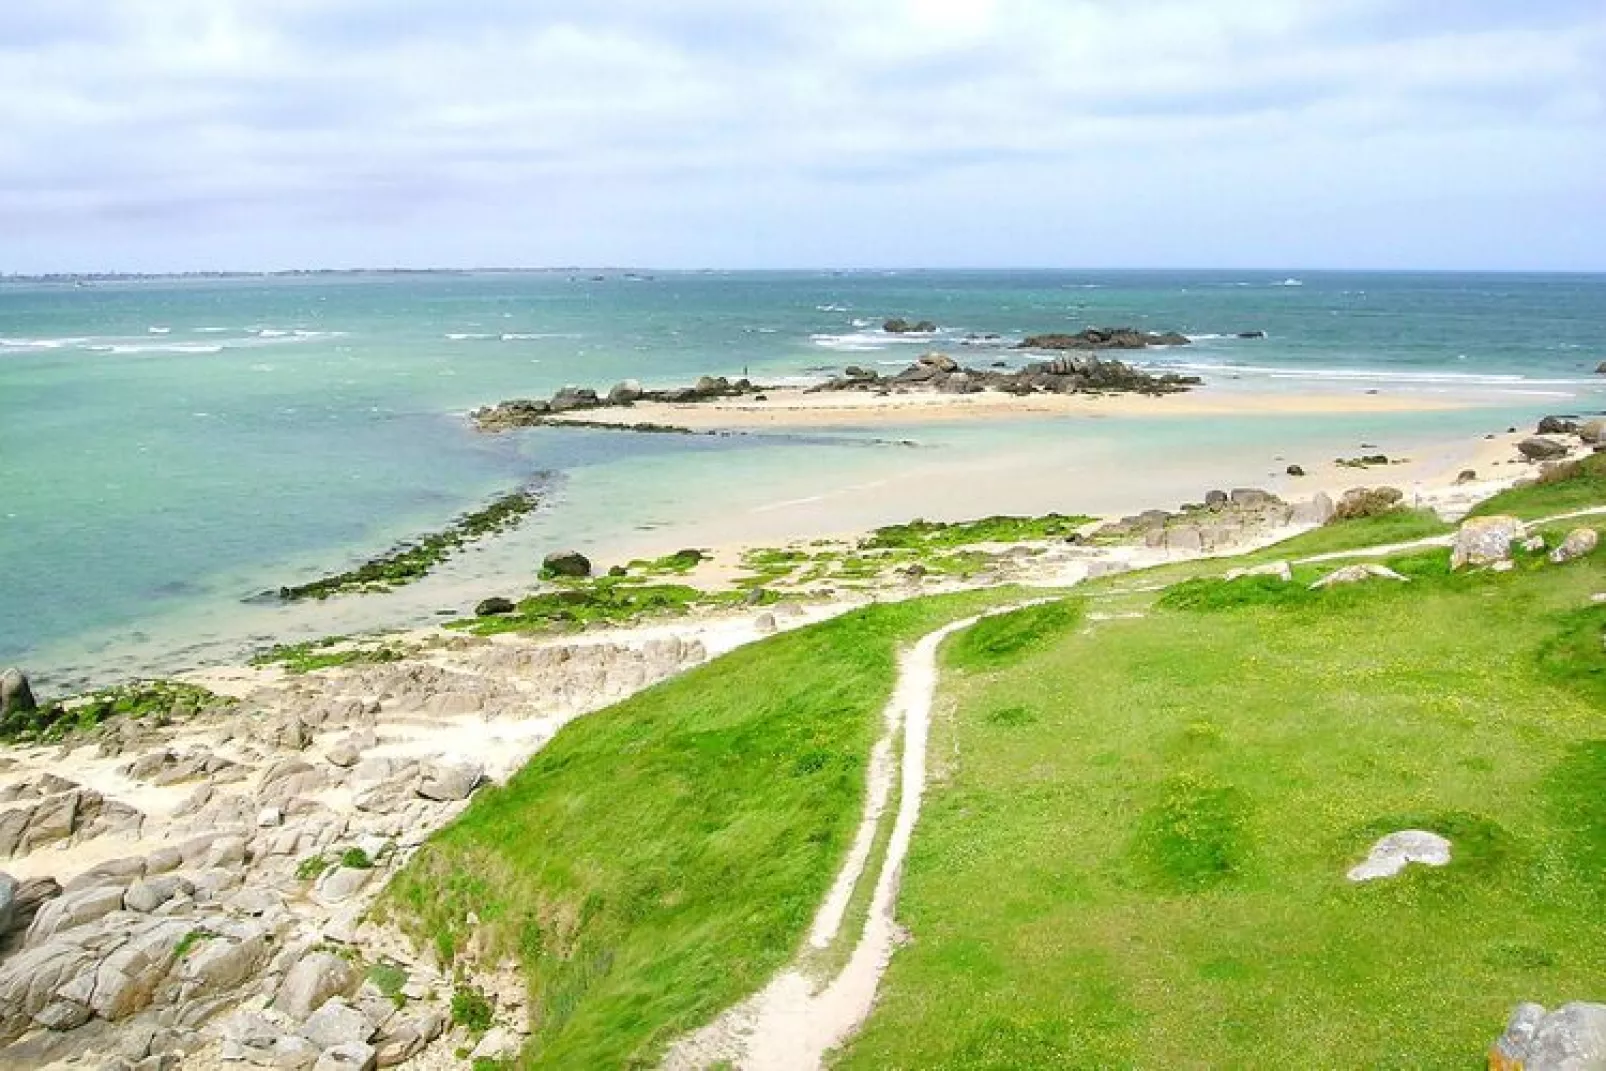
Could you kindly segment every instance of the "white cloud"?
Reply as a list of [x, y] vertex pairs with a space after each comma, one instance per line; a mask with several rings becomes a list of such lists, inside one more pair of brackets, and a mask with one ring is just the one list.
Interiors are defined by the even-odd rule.
[[[10, 0], [0, 15], [0, 268], [246, 266], [263, 249], [292, 264], [417, 262], [888, 263], [1271, 263], [1454, 263], [1489, 251], [1461, 229], [1553, 226], [1593, 208], [1594, 217], [1553, 236], [1552, 246], [1493, 249], [1516, 266], [1606, 264], [1598, 164], [1606, 155], [1606, 12], [1587, 4], [1469, 2], [1432, 21], [1406, 0], [934, 0], [781, 2], [601, 0], [582, 15], [574, 4], [504, 0], [277, 0]], [[1356, 245], [1382, 223], [1394, 237], [1388, 249]]]

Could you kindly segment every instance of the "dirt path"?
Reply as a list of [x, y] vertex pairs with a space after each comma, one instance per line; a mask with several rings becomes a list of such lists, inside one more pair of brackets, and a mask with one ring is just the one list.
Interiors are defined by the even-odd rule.
[[664, 1071], [694, 1071], [726, 1062], [744, 1071], [813, 1071], [821, 1067], [825, 1054], [848, 1039], [867, 1018], [881, 977], [901, 937], [894, 910], [902, 870], [919, 814], [926, 777], [926, 751], [938, 675], [937, 652], [944, 639], [981, 619], [974, 616], [929, 633], [900, 657], [898, 680], [884, 715], [884, 734], [872, 755], [865, 814], [854, 844], [812, 926], [807, 945], [814, 950], [828, 947], [839, 933], [852, 892], [864, 872], [893, 783], [892, 744], [900, 728], [905, 736], [900, 763], [901, 793], [892, 831], [876, 881], [866, 922], [845, 968], [821, 989], [797, 964], [784, 970], [768, 986], [673, 1046], [663, 1064]]

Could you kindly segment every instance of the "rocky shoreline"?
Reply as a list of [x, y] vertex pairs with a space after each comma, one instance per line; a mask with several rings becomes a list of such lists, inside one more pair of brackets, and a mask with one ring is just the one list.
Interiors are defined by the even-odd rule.
[[[1177, 332], [1149, 333], [1130, 328], [1090, 328], [1075, 334], [1046, 334], [1027, 337], [1015, 349], [1054, 352], [1078, 351], [1075, 356], [1060, 356], [1011, 372], [1001, 362], [986, 370], [967, 368], [946, 354], [928, 353], [896, 375], [888, 376], [854, 365], [808, 391], [858, 391], [892, 393], [923, 391], [958, 394], [996, 391], [1012, 395], [1133, 393], [1147, 395], [1177, 393], [1202, 384], [1200, 377], [1146, 372], [1117, 359], [1094, 356], [1094, 351], [1186, 346], [1191, 340]], [[639, 403], [696, 404], [746, 398], [763, 403], [767, 389], [744, 377], [733, 381], [724, 376], [703, 376], [692, 386], [648, 391], [635, 380], [621, 381], [604, 393], [595, 389], [565, 386], [548, 399], [512, 399], [474, 410], [469, 418], [479, 431], [494, 433], [518, 428], [560, 424], [571, 425], [581, 421], [563, 419], [563, 415], [607, 408], [626, 408]], [[586, 425], [629, 431], [689, 434], [693, 429], [655, 422], [604, 422], [585, 420]], [[933, 335], [939, 328], [930, 321], [889, 320], [882, 328], [890, 335]], [[1238, 337], [1264, 337], [1262, 332], [1244, 332]]]

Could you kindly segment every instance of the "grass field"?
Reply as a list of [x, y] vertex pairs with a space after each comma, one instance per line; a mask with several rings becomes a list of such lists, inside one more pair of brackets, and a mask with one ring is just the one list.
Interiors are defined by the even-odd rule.
[[473, 946], [490, 957], [515, 956], [529, 979], [537, 1029], [520, 1063], [533, 1068], [652, 1067], [667, 1042], [758, 988], [795, 953], [861, 817], [867, 761], [894, 678], [896, 648], [941, 625], [1017, 594], [1000, 591], [879, 606], [753, 645], [569, 726], [504, 788], [491, 788], [420, 852], [386, 892], [381, 909], [450, 959]]
[[[893, 960], [874, 1016], [837, 1065], [855, 1069], [1136, 1067], [1475, 1068], [1514, 1004], [1606, 997], [1606, 696], [1605, 609], [1588, 598], [1606, 585], [1598, 559], [1555, 568], [1533, 558], [1512, 574], [1447, 575], [1440, 549], [1412, 552], [1397, 564], [1415, 579], [1315, 593], [1271, 581], [1193, 582], [1179, 594], [1120, 592], [1121, 608], [1142, 618], [1098, 620], [1103, 598], [1088, 599], [1091, 623], [978, 656], [974, 638], [949, 644], [947, 686], [957, 712], [934, 732], [931, 754], [951, 757], [932, 788], [908, 865], [899, 914], [914, 938]], [[1455, 843], [1452, 865], [1362, 887], [1343, 876], [1382, 834], [1405, 828], [1437, 829]], [[1590, 494], [1567, 485], [1518, 493], [1529, 517], [1590, 503]], [[1304, 537], [1306, 554], [1351, 541], [1338, 525]]]

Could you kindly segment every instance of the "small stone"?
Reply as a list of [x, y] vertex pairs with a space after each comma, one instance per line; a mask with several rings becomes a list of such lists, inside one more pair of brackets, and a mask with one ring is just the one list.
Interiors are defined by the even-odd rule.
[[444, 802], [466, 799], [482, 781], [484, 776], [483, 767], [477, 763], [463, 761], [457, 762], [442, 761], [426, 763], [417, 791], [419, 795], [429, 799]]
[[370, 1071], [377, 1066], [377, 1054], [375, 1049], [367, 1044], [355, 1043], [347, 1043], [332, 1047], [324, 1051], [314, 1066], [313, 1071]]
[[1287, 467], [1286, 474], [1292, 477], [1304, 477], [1306, 473], [1302, 466], [1296, 464], [1292, 464]]
[[1392, 580], [1398, 582], [1408, 582], [1408, 578], [1385, 566], [1368, 563], [1345, 566], [1316, 581], [1309, 586], [1311, 590], [1318, 590], [1333, 586], [1364, 582], [1375, 578]]

